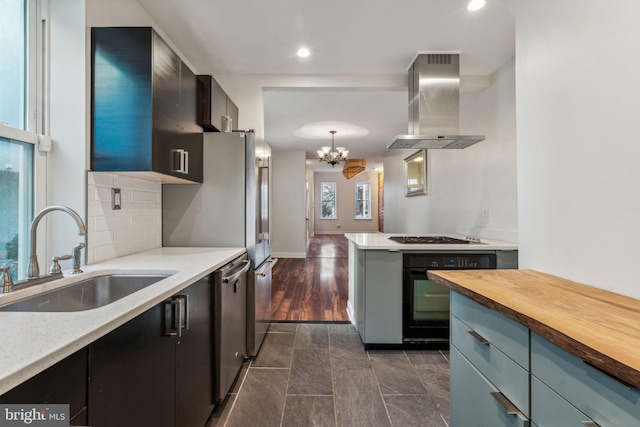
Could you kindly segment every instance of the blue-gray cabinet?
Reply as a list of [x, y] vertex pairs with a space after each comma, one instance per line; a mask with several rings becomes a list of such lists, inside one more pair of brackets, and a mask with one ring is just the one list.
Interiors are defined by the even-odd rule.
[[159, 35], [151, 27], [93, 27], [91, 31], [91, 171], [152, 174], [159, 181], [177, 183], [202, 182], [202, 129], [197, 123], [197, 79], [191, 70]]
[[353, 269], [354, 293], [353, 307], [356, 326], [361, 339], [364, 344], [402, 344], [402, 253], [397, 251], [377, 250], [365, 250], [356, 248], [354, 244], [350, 242], [349, 254], [350, 262], [354, 263]]
[[528, 427], [529, 423], [529, 356], [528, 347], [529, 333], [528, 329], [516, 322], [457, 293], [451, 292], [451, 423], [452, 427], [483, 426], [501, 427], [512, 426]]
[[[577, 357], [563, 350], [532, 331], [531, 338], [532, 411], [534, 422], [540, 427], [572, 427], [596, 426], [607, 427], [626, 427], [640, 425], [640, 390], [627, 384], [587, 364]], [[567, 420], [567, 424], [559, 423], [563, 418]]]
[[452, 290], [451, 298], [451, 427], [483, 426], [586, 427], [619, 427], [640, 426], [640, 390], [593, 367], [517, 322]]

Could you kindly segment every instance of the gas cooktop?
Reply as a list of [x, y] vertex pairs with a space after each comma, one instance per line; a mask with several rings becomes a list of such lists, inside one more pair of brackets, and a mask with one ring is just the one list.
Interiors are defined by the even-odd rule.
[[390, 236], [389, 239], [402, 244], [461, 244], [480, 243], [479, 240], [468, 240], [455, 238], [444, 236]]

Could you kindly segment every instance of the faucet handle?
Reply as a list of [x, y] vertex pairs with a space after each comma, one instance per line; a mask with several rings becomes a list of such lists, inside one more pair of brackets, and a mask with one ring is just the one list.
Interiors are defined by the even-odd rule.
[[51, 274], [61, 274], [62, 272], [61, 268], [59, 264], [59, 260], [68, 260], [72, 258], [72, 256], [70, 255], [65, 255], [63, 256], [54, 256], [52, 259], [52, 263], [49, 272]]
[[4, 287], [0, 288], [0, 293], [7, 293], [12, 291], [13, 285], [13, 281], [11, 276], [9, 272], [11, 266], [12, 265], [8, 264], [0, 268], [0, 271], [2, 271], [2, 278], [3, 286]]

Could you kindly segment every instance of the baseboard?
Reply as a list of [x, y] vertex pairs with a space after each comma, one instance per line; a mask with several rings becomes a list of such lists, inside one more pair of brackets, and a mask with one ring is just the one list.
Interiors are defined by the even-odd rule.
[[346, 309], [350, 322], [355, 325], [355, 322], [353, 312], [353, 306], [350, 300], [349, 302], [348, 300]]

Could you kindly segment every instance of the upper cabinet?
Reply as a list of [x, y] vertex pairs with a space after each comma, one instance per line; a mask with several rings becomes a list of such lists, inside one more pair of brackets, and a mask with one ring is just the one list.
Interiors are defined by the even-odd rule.
[[214, 78], [210, 75], [198, 75], [198, 123], [206, 131], [221, 132], [234, 130], [238, 130], [238, 121], [239, 111], [237, 107]]
[[198, 111], [197, 82], [195, 75], [189, 68], [151, 27], [93, 27], [91, 31], [92, 134], [91, 145], [91, 170], [139, 175], [144, 174], [146, 178], [165, 183], [185, 183], [202, 182], [202, 129], [198, 124], [197, 115]]

